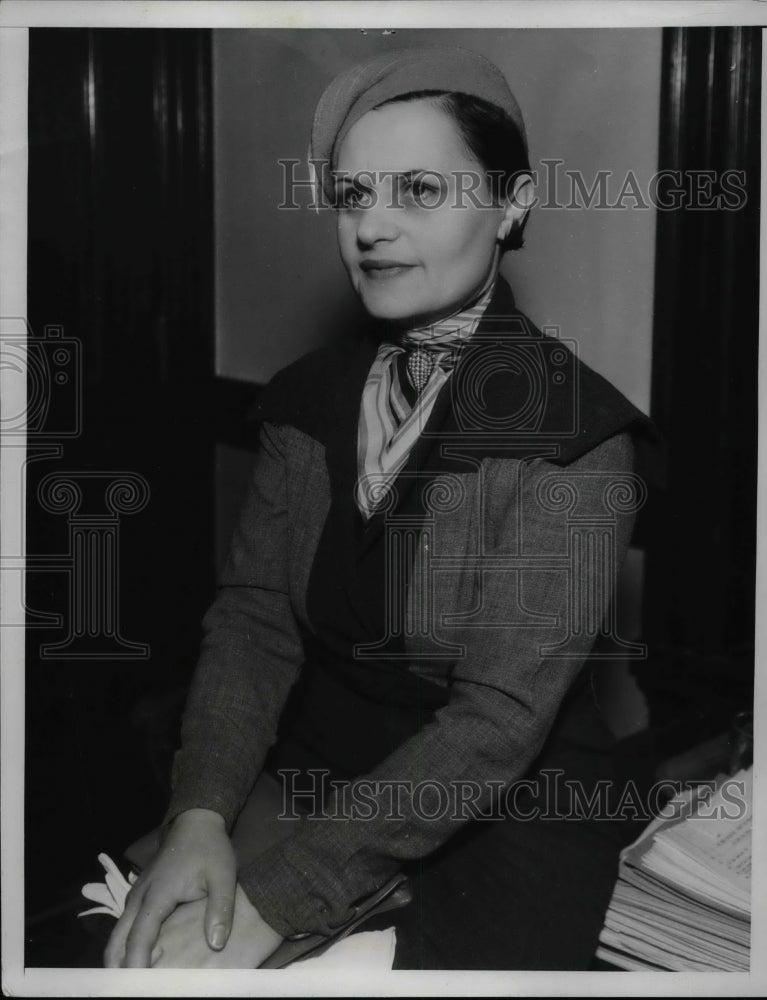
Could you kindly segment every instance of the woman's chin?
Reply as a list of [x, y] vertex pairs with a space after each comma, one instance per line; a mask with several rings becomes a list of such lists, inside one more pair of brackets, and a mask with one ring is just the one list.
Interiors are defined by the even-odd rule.
[[362, 295], [362, 303], [366, 310], [374, 319], [394, 323], [405, 323], [418, 313], [417, 307], [404, 301], [402, 297], [389, 298], [389, 297]]
[[414, 325], [420, 317], [427, 316], [432, 312], [427, 303], [420, 301], [414, 296], [392, 290], [385, 293], [379, 289], [360, 288], [357, 293], [365, 309], [374, 319], [399, 325]]

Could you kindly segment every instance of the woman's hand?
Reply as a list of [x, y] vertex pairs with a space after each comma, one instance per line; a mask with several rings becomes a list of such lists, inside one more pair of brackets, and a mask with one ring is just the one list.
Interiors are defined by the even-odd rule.
[[104, 953], [104, 965], [109, 968], [138, 968], [149, 967], [161, 926], [180, 904], [200, 901], [199, 933], [202, 946], [219, 951], [225, 947], [232, 927], [236, 881], [235, 855], [221, 815], [210, 810], [192, 809], [180, 814], [173, 822], [161, 849], [136, 882], [127, 897], [124, 913], [117, 922]]
[[257, 968], [277, 947], [283, 939], [262, 918], [238, 884], [236, 890], [234, 916], [231, 934], [225, 947], [219, 951], [212, 950], [206, 941], [203, 931], [205, 908], [203, 900], [179, 905], [163, 924], [156, 949], [158, 956], [153, 963], [153, 968]]

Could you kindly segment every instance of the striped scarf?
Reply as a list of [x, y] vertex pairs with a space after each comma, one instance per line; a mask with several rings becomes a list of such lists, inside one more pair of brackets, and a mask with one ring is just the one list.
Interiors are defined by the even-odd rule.
[[[415, 329], [402, 336], [397, 343], [384, 342], [380, 346], [367, 378], [363, 391], [358, 429], [358, 479], [355, 497], [359, 511], [368, 519], [387, 494], [390, 486], [405, 464], [416, 441], [426, 425], [439, 393], [449, 378], [461, 348], [474, 333], [491, 299], [495, 284], [494, 275], [478, 299], [469, 307], [428, 327]], [[429, 378], [413, 406], [409, 402], [401, 380], [405, 375], [397, 362], [398, 356], [417, 347], [436, 353], [436, 362]]]

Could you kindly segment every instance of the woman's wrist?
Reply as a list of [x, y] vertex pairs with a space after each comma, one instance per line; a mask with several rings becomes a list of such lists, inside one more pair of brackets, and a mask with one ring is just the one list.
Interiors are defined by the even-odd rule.
[[242, 886], [238, 883], [236, 888], [235, 907], [235, 921], [240, 914], [240, 920], [248, 924], [251, 933], [255, 933], [260, 941], [261, 949], [260, 961], [270, 956], [283, 941], [284, 937], [266, 921], [249, 898]]
[[186, 826], [197, 826], [208, 825], [226, 830], [226, 823], [224, 817], [215, 810], [195, 807], [184, 811], [178, 814], [171, 822], [170, 828], [178, 828]]

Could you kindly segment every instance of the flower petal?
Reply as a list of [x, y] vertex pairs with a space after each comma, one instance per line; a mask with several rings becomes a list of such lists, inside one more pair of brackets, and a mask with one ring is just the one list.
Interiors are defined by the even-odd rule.
[[104, 868], [106, 873], [106, 884], [115, 902], [121, 913], [124, 909], [125, 904], [125, 900], [130, 889], [130, 883], [126, 880], [113, 860], [107, 855], [103, 853], [98, 855], [98, 859]]
[[99, 907], [92, 908], [77, 914], [78, 917], [94, 914], [103, 913], [117, 918], [117, 915], [108, 907], [99, 906]]
[[131, 887], [129, 883], [120, 875], [116, 876], [110, 872], [106, 877], [106, 884], [113, 897], [116, 904], [124, 910], [125, 900]]
[[115, 902], [113, 897], [107, 886], [103, 883], [89, 883], [82, 887], [81, 892], [85, 898], [109, 907], [113, 907]]

